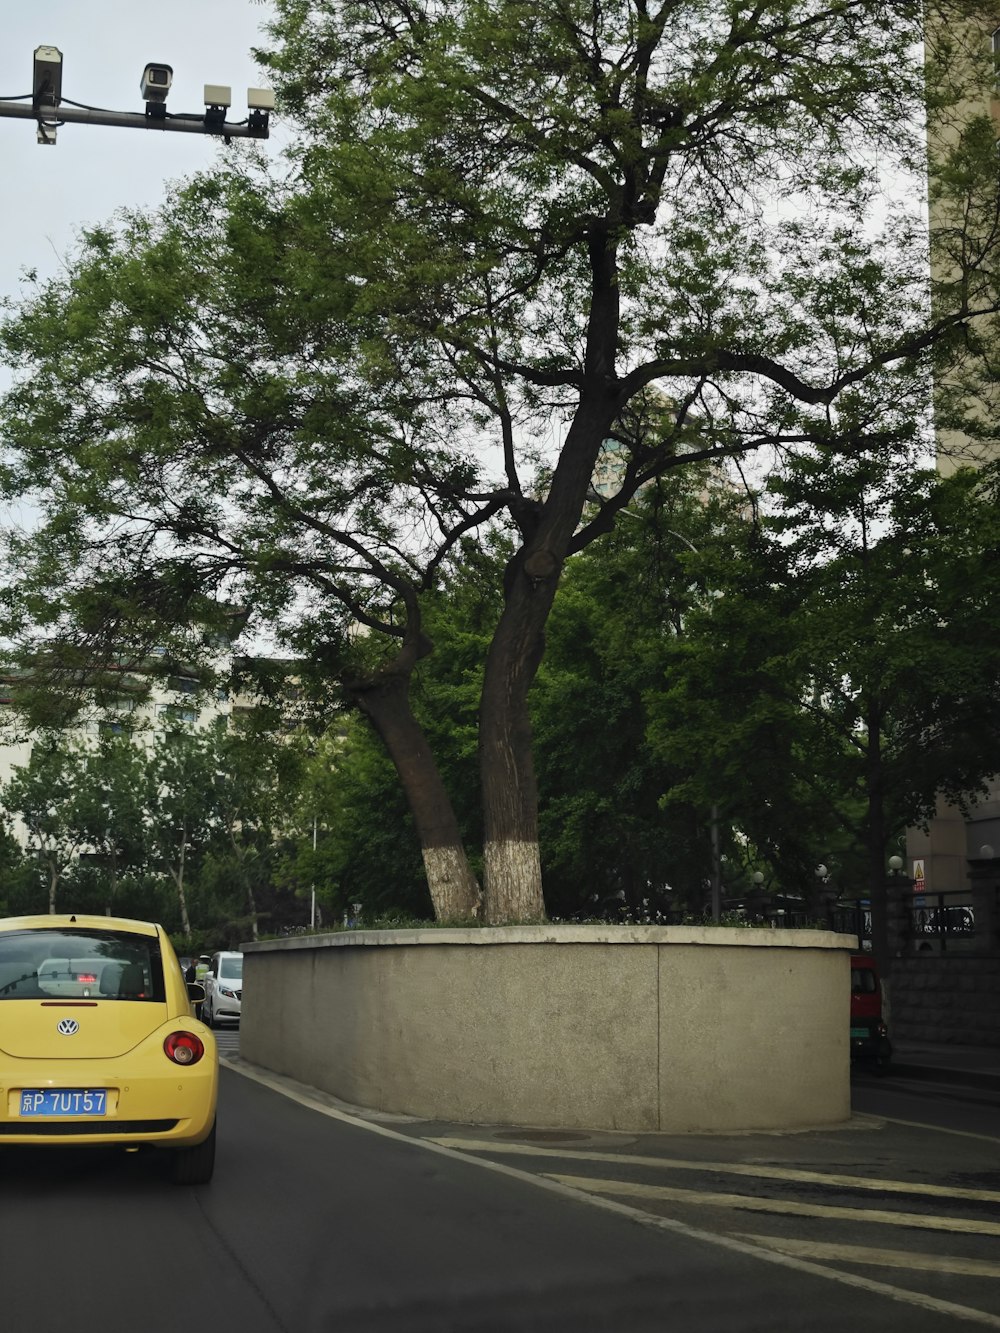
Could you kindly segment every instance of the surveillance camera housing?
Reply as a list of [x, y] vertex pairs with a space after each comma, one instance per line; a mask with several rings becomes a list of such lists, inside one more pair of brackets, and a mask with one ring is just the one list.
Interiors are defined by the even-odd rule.
[[275, 110], [275, 95], [272, 89], [248, 88], [247, 93], [247, 105], [250, 110], [271, 111]]
[[160, 104], [165, 102], [172, 83], [172, 69], [169, 65], [150, 63], [145, 67], [140, 85], [142, 97], [148, 103]]
[[36, 48], [34, 52], [33, 81], [33, 101], [35, 106], [52, 107], [58, 106], [61, 100], [62, 54], [58, 48], [44, 45]]

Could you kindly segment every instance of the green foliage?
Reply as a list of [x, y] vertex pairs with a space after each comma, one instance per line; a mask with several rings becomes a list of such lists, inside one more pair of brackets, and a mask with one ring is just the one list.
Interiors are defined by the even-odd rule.
[[700, 910], [709, 873], [708, 803], [663, 802], [680, 775], [649, 745], [650, 697], [660, 691], [671, 648], [698, 590], [689, 573], [692, 540], [707, 541], [713, 525], [726, 522], [722, 497], [704, 502], [703, 488], [711, 483], [710, 473], [691, 471], [687, 485], [663, 485], [645, 494], [612, 536], [574, 559], [567, 569], [550, 619], [547, 652], [532, 697], [540, 792], [540, 824], [547, 897], [555, 916], [630, 913], [635, 917]]
[[277, 872], [280, 882], [298, 898], [308, 921], [311, 893], [315, 890], [323, 923], [333, 926], [354, 903], [361, 903], [366, 916], [394, 910], [419, 917], [432, 915], [419, 847], [396, 775], [377, 739], [365, 723], [358, 720], [347, 723], [339, 733], [322, 741], [307, 766], [295, 818], [296, 835], [285, 844]]
[[772, 486], [781, 504], [774, 517], [751, 529], [710, 571], [719, 596], [692, 611], [669, 667], [668, 688], [654, 706], [652, 740], [659, 752], [687, 770], [689, 777], [674, 795], [720, 802], [727, 818], [736, 821], [787, 890], [809, 893], [817, 860], [835, 868], [841, 892], [879, 895], [888, 847], [905, 827], [928, 819], [940, 793], [965, 802], [993, 771], [1000, 734], [1000, 641], [989, 610], [996, 598], [997, 515], [991, 474], [962, 473], [943, 479], [917, 469], [901, 472], [873, 454], [850, 465], [819, 455], [792, 468]]

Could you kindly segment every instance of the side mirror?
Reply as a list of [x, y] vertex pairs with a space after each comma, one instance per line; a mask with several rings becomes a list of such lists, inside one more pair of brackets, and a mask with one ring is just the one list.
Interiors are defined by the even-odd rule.
[[206, 998], [206, 992], [205, 987], [200, 983], [190, 981], [187, 985], [187, 991], [189, 999], [196, 1003], [202, 1003]]

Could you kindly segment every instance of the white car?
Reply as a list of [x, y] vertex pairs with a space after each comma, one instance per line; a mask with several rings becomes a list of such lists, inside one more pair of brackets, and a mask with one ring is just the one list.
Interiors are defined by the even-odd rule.
[[201, 1015], [202, 1021], [211, 1028], [216, 1028], [225, 1022], [239, 1023], [241, 1015], [243, 956], [242, 952], [222, 951], [211, 955], [208, 973], [203, 982], [206, 992]]

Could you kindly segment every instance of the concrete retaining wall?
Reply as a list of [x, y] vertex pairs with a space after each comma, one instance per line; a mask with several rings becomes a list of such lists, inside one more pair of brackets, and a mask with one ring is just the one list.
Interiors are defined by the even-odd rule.
[[849, 1115], [849, 954], [855, 938], [826, 932], [692, 927], [539, 926], [473, 930], [359, 931], [246, 944], [241, 1057], [367, 1108], [459, 1122], [673, 1132], [795, 1127], [843, 1122]]

